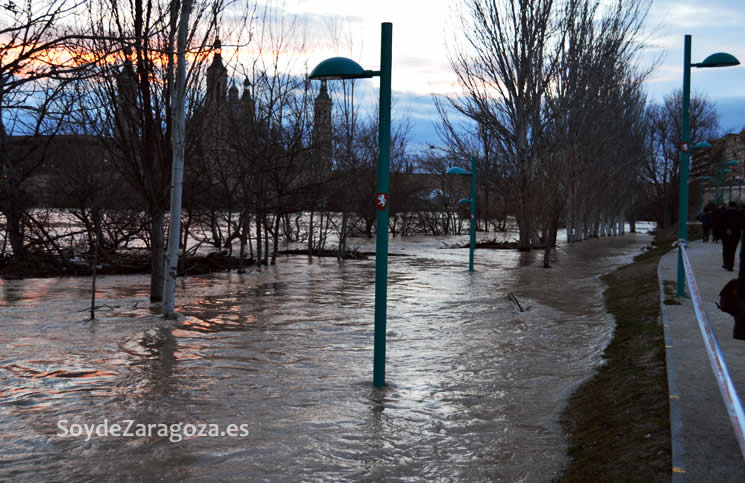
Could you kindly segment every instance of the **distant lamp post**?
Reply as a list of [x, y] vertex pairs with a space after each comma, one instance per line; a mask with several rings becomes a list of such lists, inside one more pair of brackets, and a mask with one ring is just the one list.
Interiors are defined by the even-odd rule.
[[470, 232], [469, 255], [469, 272], [474, 272], [475, 229], [476, 219], [476, 158], [474, 155], [471, 159], [471, 171], [470, 173], [459, 167], [454, 167], [447, 170], [446, 174], [468, 175], [471, 176], [471, 199], [459, 199], [459, 203], [470, 203]]
[[[713, 178], [710, 176], [704, 176], [700, 177], [701, 181], [701, 208], [700, 212], [703, 213], [704, 198], [704, 194], [703, 181], [706, 180], [710, 180]], [[704, 149], [708, 149], [712, 147], [708, 142], [700, 142], [691, 147], [694, 152], [700, 150]], [[716, 191], [715, 194], [716, 197]]]
[[387, 22], [381, 24], [381, 54], [380, 71], [365, 70], [356, 62], [348, 58], [336, 57], [325, 60], [316, 66], [310, 74], [308, 78], [320, 80], [369, 78], [380, 75], [379, 128], [379, 154], [377, 172], [377, 193], [375, 202], [377, 207], [376, 226], [376, 262], [374, 340], [374, 357], [373, 382], [375, 387], [385, 386], [386, 306], [387, 288], [388, 238], [389, 195], [391, 100], [392, 34], [392, 24]]
[[[732, 185], [733, 179], [731, 175], [728, 183], [729, 187], [729, 202], [733, 201], [732, 200]], [[735, 166], [739, 164], [739, 162], [735, 160], [732, 160], [727, 163], [728, 166]]]
[[710, 176], [704, 176], [700, 177], [700, 188], [701, 186], [700, 193], [701, 193], [700, 198], [700, 208], [699, 213], [703, 215], [704, 207], [704, 182], [707, 181], [711, 180], [713, 178]]
[[724, 167], [724, 157], [722, 156], [719, 166], [715, 170], [715, 185], [716, 189], [715, 194], [715, 203], [718, 205], [723, 203], [723, 189], [725, 168]]
[[[684, 63], [683, 94], [681, 128], [680, 173], [679, 220], [679, 240], [687, 240], [688, 236], [688, 204], [689, 200], [688, 193], [689, 164], [690, 120], [689, 114], [690, 92], [690, 73], [692, 67], [703, 68], [723, 67], [739, 65], [739, 61], [729, 53], [715, 53], [705, 58], [703, 62], [691, 65], [691, 35], [684, 35]], [[678, 247], [677, 296], [685, 296], [685, 277], [682, 256], [682, 247]]]
[[722, 181], [723, 182], [719, 183], [719, 202], [724, 205], [724, 186], [727, 181], [727, 173], [729, 173], [729, 169], [725, 168], [723, 168], [719, 170], [719, 174], [722, 178]]

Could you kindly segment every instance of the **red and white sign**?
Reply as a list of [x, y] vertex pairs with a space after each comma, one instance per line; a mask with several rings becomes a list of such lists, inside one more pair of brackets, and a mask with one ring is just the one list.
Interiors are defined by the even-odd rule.
[[386, 193], [378, 193], [376, 197], [376, 204], [378, 208], [382, 211], [383, 211], [387, 208], [388, 202], [388, 194]]
[[688, 143], [682, 143], [681, 146], [681, 151], [687, 153], [688, 151]]

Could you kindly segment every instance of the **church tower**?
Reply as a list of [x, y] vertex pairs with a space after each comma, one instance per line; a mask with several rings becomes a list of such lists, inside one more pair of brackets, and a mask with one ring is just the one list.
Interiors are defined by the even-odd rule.
[[248, 127], [252, 129], [254, 122], [256, 113], [255, 112], [255, 103], [252, 97], [251, 92], [251, 84], [248, 78], [244, 78], [244, 87], [241, 99], [241, 103], [243, 104], [247, 117]]
[[314, 120], [312, 136], [312, 163], [319, 173], [329, 173], [332, 168], [332, 130], [331, 117], [332, 101], [328, 94], [327, 89], [326, 80], [322, 80], [320, 91], [314, 103]]
[[207, 70], [207, 82], [206, 101], [208, 106], [215, 107], [225, 102], [225, 97], [227, 89], [227, 79], [228, 81], [227, 69], [223, 64], [221, 56], [221, 43], [219, 38], [215, 40], [213, 61]]
[[125, 60], [121, 70], [117, 77], [117, 101], [115, 119], [115, 129], [121, 137], [136, 138], [139, 136], [139, 121], [137, 113], [137, 77], [131, 61], [131, 50], [127, 47], [124, 51]]

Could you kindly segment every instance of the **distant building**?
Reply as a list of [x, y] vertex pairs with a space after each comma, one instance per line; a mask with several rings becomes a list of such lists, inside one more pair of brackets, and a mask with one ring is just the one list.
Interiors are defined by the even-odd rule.
[[[708, 141], [712, 148], [696, 149], [692, 151], [692, 166], [690, 180], [691, 191], [699, 195], [690, 198], [701, 200], [701, 180], [708, 175], [711, 179], [703, 181], [703, 201], [704, 205], [717, 201], [727, 203], [731, 199], [735, 201], [745, 201], [745, 193], [742, 186], [745, 181], [745, 129], [739, 133], [728, 134], [718, 139]], [[736, 164], [731, 162], [736, 160]]]
[[320, 91], [314, 103], [314, 116], [312, 136], [312, 161], [315, 168], [322, 173], [329, 173], [332, 168], [333, 145], [332, 134], [332, 100], [328, 94], [326, 80], [322, 80]]

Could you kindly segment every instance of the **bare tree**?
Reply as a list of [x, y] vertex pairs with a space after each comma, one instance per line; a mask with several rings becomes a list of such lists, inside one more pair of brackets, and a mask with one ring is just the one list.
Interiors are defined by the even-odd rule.
[[[172, 155], [171, 137], [173, 128], [172, 99], [174, 62], [173, 47], [178, 26], [175, 3], [162, 0], [129, 0], [125, 2], [110, 0], [87, 2], [87, 15], [91, 37], [79, 48], [105, 59], [96, 64], [96, 79], [85, 86], [84, 108], [77, 122], [93, 133], [103, 137], [112, 160], [120, 173], [138, 195], [151, 219], [150, 239], [151, 247], [151, 301], [160, 301], [163, 294], [164, 212], [168, 205]], [[190, 55], [193, 59], [186, 74], [186, 97], [192, 99], [198, 98], [206, 52], [211, 47], [210, 38], [224, 4], [219, 0], [194, 3], [192, 19], [187, 34]]]
[[[652, 206], [661, 208], [653, 210], [659, 222], [665, 226], [676, 221], [678, 201], [679, 157], [679, 148], [681, 141], [681, 134], [682, 90], [677, 90], [664, 98], [662, 102], [648, 106], [646, 114], [648, 125], [648, 143], [650, 154], [641, 174], [643, 179], [653, 190]], [[719, 116], [713, 104], [705, 96], [693, 95], [690, 101], [690, 145], [717, 137], [719, 132]]]
[[[454, 130], [441, 103], [440, 110], [443, 121], [440, 135], [453, 150], [474, 149], [468, 139], [476, 139], [485, 160], [500, 160], [486, 163], [487, 168], [494, 166], [487, 179], [501, 190], [508, 206], [512, 203], [519, 230], [519, 249], [524, 250], [539, 244], [547, 251], [543, 263], [548, 266], [548, 251], [555, 242], [560, 221], [567, 212], [569, 238], [573, 239], [578, 219], [584, 220], [585, 226], [579, 231], [617, 232], [624, 209], [619, 199], [627, 192], [628, 173], [638, 173], [641, 156], [628, 146], [630, 132], [640, 125], [641, 111], [645, 98], [640, 86], [648, 72], [636, 67], [641, 43], [640, 32], [650, 3], [620, 0], [606, 6], [587, 0], [572, 0], [567, 2], [515, 0], [465, 0], [461, 16], [466, 43], [453, 48], [451, 64], [465, 93], [465, 97], [449, 99], [449, 106], [473, 121], [470, 134]], [[599, 179], [612, 179], [613, 193], [598, 191]], [[630, 168], [624, 157], [634, 160]]]
[[533, 228], [530, 206], [535, 194], [533, 190], [537, 158], [532, 141], [542, 128], [541, 105], [554, 71], [552, 49], [556, 43], [557, 18], [554, 0], [464, 0], [461, 21], [468, 48], [455, 48], [450, 57], [450, 62], [466, 95], [464, 99], [451, 98], [451, 104], [460, 112], [480, 123], [485, 123], [498, 136], [514, 175], [514, 189], [512, 193], [517, 203], [517, 218], [520, 234], [519, 246], [521, 250], [529, 250]]
[[[45, 162], [49, 145], [60, 128], [60, 114], [53, 111], [54, 106], [64, 108], [58, 101], [66, 83], [73, 75], [81, 77], [88, 62], [75, 50], [67, 48], [74, 38], [64, 27], [77, 11], [81, 3], [65, 0], [51, 0], [47, 2], [12, 2], [0, 7], [0, 171], [2, 178], [0, 185], [0, 211], [5, 215], [7, 234], [15, 260], [23, 260], [26, 254], [24, 239], [24, 227], [27, 211], [33, 200], [29, 180]], [[30, 136], [22, 143], [11, 143], [10, 135]]]

